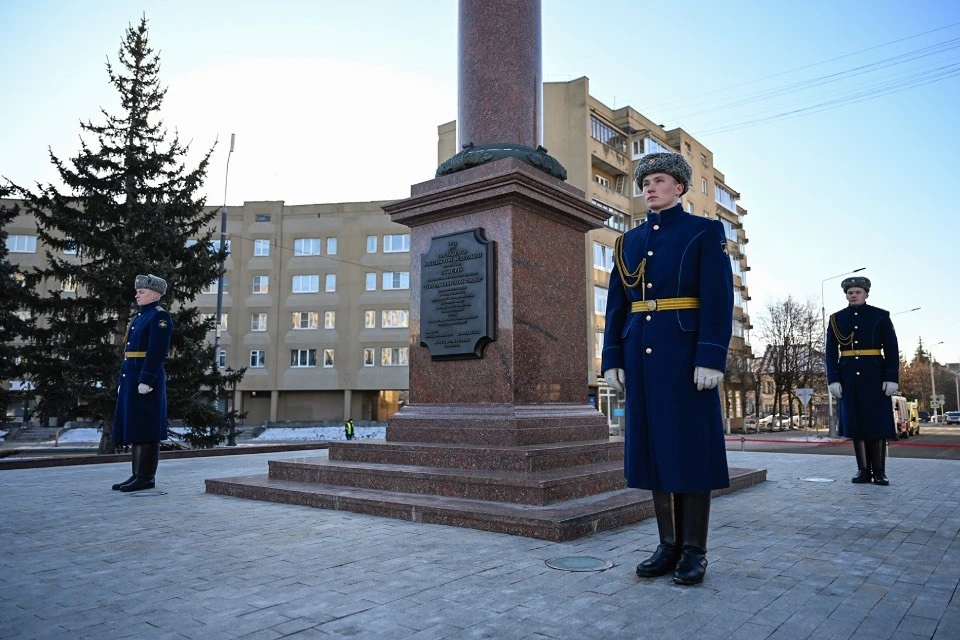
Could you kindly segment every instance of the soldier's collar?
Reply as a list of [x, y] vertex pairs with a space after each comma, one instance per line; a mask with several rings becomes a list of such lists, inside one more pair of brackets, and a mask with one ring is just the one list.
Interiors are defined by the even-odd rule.
[[677, 221], [688, 213], [684, 211], [681, 203], [677, 203], [676, 205], [660, 212], [648, 211], [647, 217], [647, 221], [652, 224], [668, 224]]

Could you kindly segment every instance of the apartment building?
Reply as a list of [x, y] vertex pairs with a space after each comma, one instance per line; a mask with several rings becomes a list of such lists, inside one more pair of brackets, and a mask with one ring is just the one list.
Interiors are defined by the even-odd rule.
[[[731, 424], [735, 427], [741, 424], [746, 403], [745, 392], [753, 393], [752, 384], [747, 384], [752, 358], [749, 338], [750, 324], [746, 273], [749, 269], [744, 248], [748, 242], [742, 221], [748, 212], [737, 203], [741, 195], [727, 183], [724, 174], [717, 168], [711, 151], [681, 128], [667, 130], [628, 106], [612, 109], [589, 95], [589, 79], [584, 77], [567, 82], [544, 83], [544, 101], [543, 146], [568, 170], [567, 182], [584, 191], [585, 198], [609, 214], [605, 227], [589, 232], [586, 245], [587, 270], [584, 295], [590, 300], [587, 341], [590, 351], [588, 379], [597, 406], [606, 414], [614, 432], [621, 424], [622, 406], [614, 391], [605, 384], [600, 369], [607, 292], [616, 237], [644, 221], [647, 210], [644, 200], [633, 181], [634, 168], [644, 155], [655, 152], [678, 152], [684, 155], [694, 171], [690, 190], [682, 198], [683, 207], [690, 213], [720, 220], [724, 226], [734, 278], [734, 314], [728, 376], [723, 389]], [[438, 160], [443, 161], [457, 153], [456, 122], [448, 122], [439, 127]]]
[[[228, 208], [227, 224], [228, 244], [218, 354], [219, 364], [223, 369], [247, 367], [246, 375], [234, 391], [233, 405], [247, 413], [247, 424], [279, 421], [364, 420], [385, 420], [407, 399], [409, 346], [409, 228], [391, 222], [380, 208], [386, 202], [368, 202], [290, 206], [280, 202], [249, 202]], [[38, 245], [34, 218], [23, 213], [7, 227], [10, 261], [23, 267], [42, 266], [45, 249]], [[212, 326], [207, 338], [213, 343], [218, 284], [213, 281], [194, 302]], [[71, 283], [58, 283], [61, 288], [70, 289]]]

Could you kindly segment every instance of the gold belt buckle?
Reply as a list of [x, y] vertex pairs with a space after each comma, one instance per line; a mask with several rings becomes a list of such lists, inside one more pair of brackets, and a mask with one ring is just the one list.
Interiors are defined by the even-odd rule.
[[653, 299], [647, 301], [647, 305], [648, 311], [656, 311], [657, 309], [657, 300]]

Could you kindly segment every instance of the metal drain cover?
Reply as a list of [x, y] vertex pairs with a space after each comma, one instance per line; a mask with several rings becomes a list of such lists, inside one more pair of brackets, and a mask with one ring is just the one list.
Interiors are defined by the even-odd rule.
[[563, 557], [551, 559], [546, 561], [547, 566], [554, 569], [579, 572], [592, 571], [601, 571], [609, 569], [613, 566], [612, 562], [593, 557], [581, 556], [575, 556], [571, 557]]

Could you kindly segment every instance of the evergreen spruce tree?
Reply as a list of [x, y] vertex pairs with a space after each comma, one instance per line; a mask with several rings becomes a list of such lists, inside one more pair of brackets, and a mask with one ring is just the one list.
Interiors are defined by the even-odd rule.
[[112, 452], [111, 431], [126, 328], [136, 309], [133, 300], [135, 275], [151, 273], [166, 279], [169, 288], [160, 303], [172, 313], [175, 325], [167, 366], [168, 418], [183, 421], [189, 430], [184, 437], [194, 446], [212, 446], [220, 442], [229, 419], [214, 406], [212, 390], [234, 384], [244, 375], [242, 370], [225, 377], [214, 365], [213, 347], [205, 342], [208, 328], [191, 304], [200, 291], [219, 278], [223, 247], [215, 251], [211, 242], [215, 210], [206, 211], [204, 198], [199, 195], [213, 149], [208, 150], [194, 169], [184, 165], [189, 146], [181, 144], [176, 134], [169, 136], [159, 116], [166, 90], [158, 85], [159, 57], [150, 47], [146, 17], [127, 29], [119, 53], [118, 67], [106, 62], [110, 81], [120, 94], [121, 115], [112, 115], [101, 107], [104, 124], [81, 123], [81, 148], [76, 156], [64, 162], [50, 150], [50, 157], [69, 193], [61, 193], [54, 185], [36, 185], [36, 191], [15, 187], [38, 222], [38, 236], [47, 250], [48, 266], [35, 274], [41, 293], [34, 307], [41, 321], [25, 354], [44, 415], [88, 418], [104, 420], [100, 452]]

